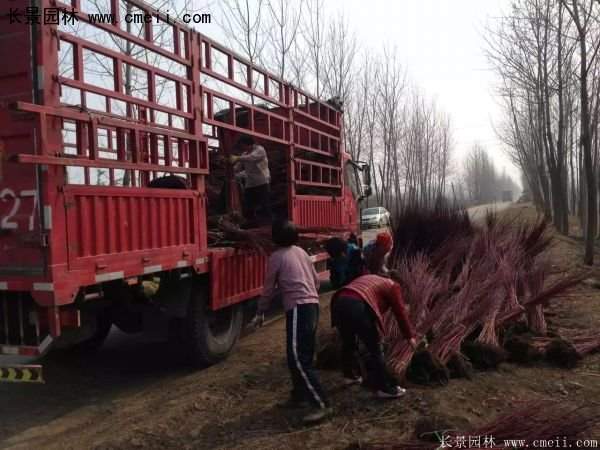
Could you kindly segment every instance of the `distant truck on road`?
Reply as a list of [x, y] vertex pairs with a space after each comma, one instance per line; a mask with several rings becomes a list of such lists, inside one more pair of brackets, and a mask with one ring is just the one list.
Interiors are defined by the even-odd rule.
[[506, 190], [502, 191], [502, 201], [505, 202], [512, 202], [513, 200], [513, 192], [510, 190]]

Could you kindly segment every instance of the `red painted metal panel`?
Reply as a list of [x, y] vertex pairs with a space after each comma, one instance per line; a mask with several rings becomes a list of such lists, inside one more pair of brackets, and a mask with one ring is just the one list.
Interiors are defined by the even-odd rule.
[[178, 262], [186, 260], [192, 266], [192, 257], [199, 254], [199, 249], [205, 246], [205, 233], [194, 218], [205, 215], [203, 199], [194, 191], [186, 190], [153, 189], [79, 186], [67, 186], [64, 191], [66, 205], [68, 240], [69, 270], [91, 270], [95, 273], [118, 272], [137, 267], [141, 274], [146, 266], [163, 265], [167, 268], [176, 267]]
[[227, 249], [215, 249], [211, 251], [210, 278], [211, 308], [219, 309], [255, 296], [259, 295], [262, 289], [266, 268], [267, 256], [256, 252]]
[[300, 226], [309, 227], [341, 227], [344, 225], [343, 210], [343, 200], [339, 197], [309, 196], [298, 195], [294, 198], [293, 215], [292, 220]]
[[[267, 261], [267, 256], [253, 251], [245, 251], [221, 248], [210, 251], [210, 288], [211, 300], [210, 305], [212, 309], [219, 309], [245, 300], [260, 295], [263, 287]], [[324, 262], [329, 256], [324, 252], [310, 256], [315, 265], [325, 267]], [[328, 270], [319, 270], [319, 277], [324, 280]]]
[[9, 9], [29, 7], [29, 1], [20, 0], [12, 2], [0, 2], [0, 58], [3, 62], [0, 66], [0, 274], [19, 274], [23, 277], [43, 273], [45, 260], [42, 245], [42, 226], [40, 213], [43, 209], [43, 200], [40, 195], [38, 171], [35, 166], [18, 164], [12, 161], [17, 153], [31, 153], [35, 151], [36, 145], [35, 137], [37, 124], [34, 117], [16, 117], [9, 112], [7, 105], [16, 101], [33, 101], [34, 74], [30, 55], [32, 47], [32, 27], [25, 24], [9, 23]]

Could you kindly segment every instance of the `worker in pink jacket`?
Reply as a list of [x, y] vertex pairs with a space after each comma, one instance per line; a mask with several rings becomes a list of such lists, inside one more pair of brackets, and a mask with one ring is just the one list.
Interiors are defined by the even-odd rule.
[[357, 339], [363, 343], [368, 351], [373, 365], [374, 382], [376, 383], [376, 396], [380, 398], [397, 398], [404, 394], [405, 390], [396, 385], [394, 380], [387, 371], [381, 343], [384, 330], [383, 320], [386, 313], [390, 310], [397, 321], [401, 331], [412, 347], [416, 348], [415, 332], [406, 311], [400, 286], [390, 279], [382, 276], [369, 274], [358, 277], [338, 291], [333, 297], [331, 310], [332, 318], [332, 325], [338, 329], [342, 339], [342, 359], [343, 373], [347, 384], [361, 381], [360, 377], [354, 373], [354, 364], [357, 348]]
[[303, 249], [295, 245], [298, 240], [297, 230], [292, 223], [286, 221], [273, 224], [272, 237], [278, 249], [269, 257], [263, 293], [259, 301], [257, 317], [253, 320], [255, 326], [261, 326], [264, 315], [276, 293], [281, 295], [286, 316], [287, 342], [287, 360], [292, 382], [291, 398], [282, 406], [293, 408], [307, 406], [311, 409], [302, 417], [305, 423], [318, 422], [331, 414], [325, 394], [313, 365], [319, 312], [318, 277], [310, 257]]

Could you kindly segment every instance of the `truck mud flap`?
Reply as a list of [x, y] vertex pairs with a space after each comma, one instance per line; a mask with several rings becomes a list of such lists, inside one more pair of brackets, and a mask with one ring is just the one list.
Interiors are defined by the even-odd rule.
[[17, 365], [19, 366], [0, 367], [0, 382], [23, 383], [44, 383], [42, 365]]

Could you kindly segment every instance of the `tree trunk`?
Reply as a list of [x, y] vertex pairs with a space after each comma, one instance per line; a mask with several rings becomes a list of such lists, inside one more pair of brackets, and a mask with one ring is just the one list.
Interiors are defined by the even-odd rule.
[[551, 204], [550, 199], [550, 190], [547, 175], [543, 166], [538, 166], [538, 174], [541, 190], [543, 200], [542, 204], [544, 216], [546, 220], [552, 220]]
[[593, 265], [594, 259], [594, 247], [597, 224], [597, 192], [595, 178], [595, 172], [593, 163], [592, 152], [591, 120], [589, 106], [587, 74], [587, 51], [585, 37], [585, 32], [580, 38], [581, 60], [580, 66], [581, 78], [580, 85], [581, 107], [581, 118], [582, 126], [581, 135], [587, 191], [587, 228], [585, 238], [585, 246], [584, 263], [588, 265]]

